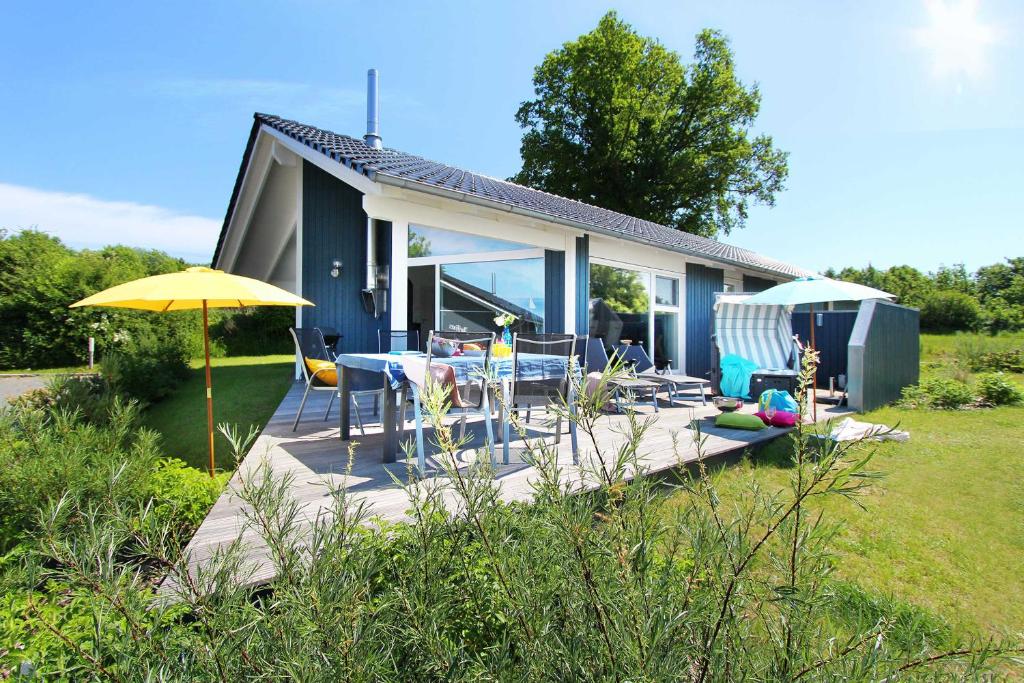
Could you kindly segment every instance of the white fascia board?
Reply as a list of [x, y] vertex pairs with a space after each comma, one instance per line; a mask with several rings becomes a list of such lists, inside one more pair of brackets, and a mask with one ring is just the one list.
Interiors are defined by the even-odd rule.
[[261, 124], [260, 134], [269, 136], [283, 147], [365, 194], [377, 194], [381, 192], [380, 186], [362, 174], [346, 166], [270, 127], [265, 124]]
[[564, 250], [566, 229], [556, 224], [541, 227], [517, 220], [512, 214], [479, 210], [463, 202], [448, 200], [439, 200], [415, 192], [389, 193], [363, 196], [363, 208], [369, 216], [382, 220], [395, 221], [517, 242], [545, 249]]

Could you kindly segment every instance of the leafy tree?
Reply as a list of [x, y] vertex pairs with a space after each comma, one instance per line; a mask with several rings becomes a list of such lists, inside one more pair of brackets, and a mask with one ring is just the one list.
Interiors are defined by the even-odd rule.
[[924, 301], [921, 307], [921, 329], [939, 332], [946, 332], [964, 330], [972, 330], [976, 328], [981, 318], [981, 309], [976, 299], [965, 293], [952, 290], [938, 290], [930, 294]]
[[750, 201], [772, 205], [788, 174], [787, 153], [776, 149], [770, 136], [749, 133], [761, 106], [758, 86], [746, 86], [736, 78], [733, 55], [724, 35], [708, 29], [698, 33], [693, 63], [684, 65], [677, 54], [651, 38], [640, 35], [611, 11], [601, 19], [596, 29], [548, 54], [533, 75], [536, 98], [522, 103], [515, 118], [525, 130], [521, 146], [523, 169], [512, 179], [519, 183], [701, 235], [714, 236], [744, 226]]

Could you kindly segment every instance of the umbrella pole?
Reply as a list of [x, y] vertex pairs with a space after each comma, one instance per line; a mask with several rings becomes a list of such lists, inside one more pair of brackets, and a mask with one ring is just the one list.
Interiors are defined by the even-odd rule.
[[[809, 305], [810, 327], [810, 344], [812, 350], [816, 350], [815, 341], [815, 328], [814, 309], [813, 303]], [[815, 366], [815, 371], [812, 380], [812, 418], [816, 423], [816, 395], [817, 385], [816, 381], [817, 373], [817, 363]]]
[[205, 369], [206, 396], [209, 458], [209, 475], [214, 478], [215, 463], [214, 448], [213, 413], [213, 402], [212, 397], [211, 374], [210, 352], [208, 326], [208, 307], [207, 300], [204, 299], [202, 308], [204, 341]]

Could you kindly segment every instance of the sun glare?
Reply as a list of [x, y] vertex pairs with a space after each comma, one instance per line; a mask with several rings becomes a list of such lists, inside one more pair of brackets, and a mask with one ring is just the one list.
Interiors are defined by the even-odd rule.
[[986, 77], [990, 68], [988, 49], [998, 41], [998, 30], [992, 26], [983, 23], [978, 16], [979, 0], [924, 0], [928, 19], [927, 25], [913, 31], [915, 42], [928, 53], [931, 63], [931, 69], [934, 76], [941, 79], [954, 79], [960, 83], [965, 80], [976, 80]]

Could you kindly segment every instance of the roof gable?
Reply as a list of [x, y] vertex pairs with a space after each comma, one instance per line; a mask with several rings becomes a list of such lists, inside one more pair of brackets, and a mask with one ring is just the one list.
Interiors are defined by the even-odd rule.
[[[479, 199], [529, 211], [547, 220], [570, 224], [581, 229], [605, 233], [695, 256], [790, 277], [806, 275], [808, 271], [735, 246], [687, 233], [662, 225], [488, 176], [471, 172], [393, 149], [369, 147], [361, 140], [272, 115], [256, 113], [253, 137], [261, 123], [375, 181], [391, 184], [398, 182], [411, 189], [438, 190], [459, 194], [465, 200]], [[218, 247], [218, 253], [232, 212], [230, 205]], [[232, 206], [237, 196], [241, 174], [232, 197]], [[251, 151], [252, 136], [247, 151]]]

